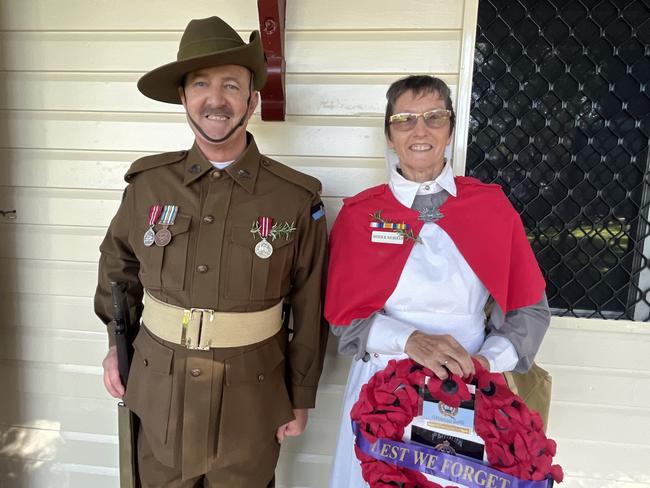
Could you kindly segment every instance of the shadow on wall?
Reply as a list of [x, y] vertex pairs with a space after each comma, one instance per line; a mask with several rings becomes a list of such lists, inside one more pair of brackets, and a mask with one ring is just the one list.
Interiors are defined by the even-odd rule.
[[[64, 441], [60, 433], [60, 423], [43, 420], [29, 423], [23, 427], [7, 427], [0, 437], [0, 456], [2, 465], [0, 479], [1, 486], [8, 488], [29, 486], [27, 473], [31, 471], [37, 471], [56, 458], [58, 451], [62, 448]], [[31, 473], [29, 477], [34, 477]]]

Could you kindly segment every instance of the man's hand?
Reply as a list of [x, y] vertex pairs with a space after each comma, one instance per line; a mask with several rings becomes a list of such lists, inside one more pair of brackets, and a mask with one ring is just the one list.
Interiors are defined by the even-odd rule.
[[110, 395], [116, 398], [122, 398], [125, 392], [124, 387], [120, 379], [118, 365], [116, 346], [111, 346], [109, 349], [107, 354], [102, 363], [104, 370], [103, 379], [105, 387]]
[[431, 335], [418, 331], [414, 331], [409, 338], [405, 346], [405, 353], [416, 362], [430, 369], [435, 375], [441, 379], [446, 379], [448, 376], [448, 372], [464, 377], [474, 373], [474, 366], [468, 352], [450, 335]]
[[305, 429], [308, 418], [308, 409], [294, 409], [293, 411], [295, 419], [277, 428], [276, 437], [279, 443], [282, 443], [285, 437], [293, 437], [301, 435]]

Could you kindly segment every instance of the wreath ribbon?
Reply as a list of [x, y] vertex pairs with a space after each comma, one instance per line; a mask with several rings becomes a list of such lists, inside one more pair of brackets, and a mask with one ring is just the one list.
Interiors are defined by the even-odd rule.
[[421, 444], [400, 442], [387, 439], [378, 439], [372, 444], [364, 435], [358, 435], [358, 423], [353, 422], [353, 430], [356, 436], [356, 445], [361, 452], [379, 461], [383, 461], [401, 468], [417, 471], [450, 481], [472, 486], [503, 488], [550, 488], [553, 484], [553, 479], [545, 479], [540, 481], [522, 480], [481, 463], [467, 458], [444, 453], [433, 448]]

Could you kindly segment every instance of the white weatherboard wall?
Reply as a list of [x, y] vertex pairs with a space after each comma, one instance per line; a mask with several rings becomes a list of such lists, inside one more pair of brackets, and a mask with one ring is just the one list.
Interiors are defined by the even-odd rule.
[[[0, 487], [118, 487], [115, 401], [103, 391], [100, 364], [106, 350], [106, 337], [91, 309], [99, 244], [124, 188], [122, 176], [132, 160], [144, 154], [189, 147], [192, 137], [179, 107], [153, 102], [140, 95], [134, 83], [144, 71], [173, 59], [182, 31], [189, 19], [218, 14], [229, 21], [245, 38], [257, 25], [256, 2], [141, 0], [0, 0], [0, 210], [17, 209], [16, 221], [0, 220], [0, 381], [5, 395], [0, 405]], [[267, 123], [255, 118], [250, 127], [263, 152], [322, 179], [330, 224], [343, 198], [384, 180], [382, 116], [387, 85], [402, 75], [418, 72], [438, 74], [451, 85], [457, 102], [459, 134], [466, 132], [477, 0], [356, 0], [288, 0], [286, 46], [287, 68], [287, 122]], [[650, 330], [643, 324], [557, 318], [539, 358], [555, 377], [551, 432], [560, 444], [558, 461], [565, 465], [568, 487], [650, 487], [650, 421]], [[285, 443], [278, 471], [279, 487], [326, 487], [349, 359], [336, 356], [332, 340], [315, 410], [311, 415], [308, 433]], [[456, 172], [462, 172], [463, 162], [457, 150]], [[456, 137], [456, 145], [462, 147], [466, 137]]]

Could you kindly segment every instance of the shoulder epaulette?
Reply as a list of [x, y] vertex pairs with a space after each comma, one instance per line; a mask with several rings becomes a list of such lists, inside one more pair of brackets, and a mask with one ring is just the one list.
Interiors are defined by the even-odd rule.
[[169, 152], [146, 156], [134, 161], [127, 172], [124, 177], [125, 181], [130, 182], [135, 175], [144, 171], [169, 164], [177, 162], [185, 158], [187, 151], [178, 151], [174, 152]]
[[311, 176], [296, 170], [284, 164], [278, 162], [267, 157], [263, 156], [261, 162], [262, 166], [277, 176], [281, 178], [306, 189], [314, 195], [318, 195], [322, 189], [321, 181]]
[[387, 184], [382, 184], [377, 186], [369, 188], [351, 197], [345, 198], [343, 200], [344, 205], [352, 205], [359, 202], [381, 194], [386, 190]]

